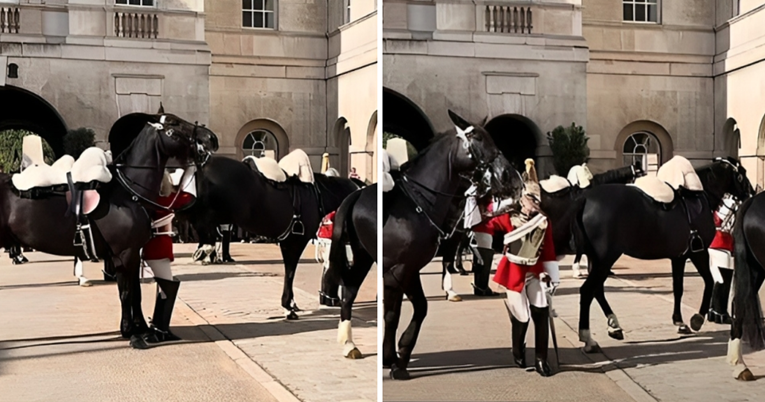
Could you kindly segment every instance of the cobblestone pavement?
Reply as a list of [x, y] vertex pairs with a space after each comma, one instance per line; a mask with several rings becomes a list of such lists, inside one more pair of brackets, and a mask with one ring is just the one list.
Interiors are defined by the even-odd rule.
[[[603, 354], [584, 354], [577, 336], [579, 303], [578, 289], [583, 281], [570, 278], [569, 260], [564, 260], [562, 267], [564, 280], [555, 297], [555, 308], [559, 316], [555, 321], [560, 349], [561, 371], [549, 379], [514, 367], [510, 347], [510, 322], [501, 298], [479, 298], [472, 296], [472, 276], [455, 276], [455, 288], [465, 299], [462, 303], [445, 302], [440, 286], [440, 262], [431, 263], [423, 271], [424, 290], [429, 298], [429, 310], [410, 366], [413, 380], [406, 382], [388, 380], [386, 369], [383, 375], [384, 400], [510, 401], [761, 401], [765, 392], [765, 380], [742, 384], [731, 377], [732, 369], [725, 361], [729, 326], [706, 323], [697, 335], [679, 336], [671, 322], [672, 306], [670, 264], [668, 260], [640, 261], [624, 257], [614, 267], [615, 274], [606, 281], [606, 295], [625, 332], [625, 341], [617, 341], [607, 337], [605, 317], [594, 301], [591, 312], [591, 330], [603, 349]], [[700, 302], [703, 282], [690, 264], [686, 271], [683, 315], [687, 323]], [[760, 352], [744, 356], [755, 376], [765, 376], [765, 353]], [[398, 336], [411, 318], [411, 304], [405, 302]], [[533, 357], [533, 324], [527, 336], [527, 360]], [[551, 363], [555, 360], [551, 342], [550, 347]]]
[[[329, 401], [375, 400], [377, 391], [376, 314], [373, 307], [376, 294], [375, 267], [360, 293], [354, 319], [354, 340], [366, 358], [354, 361], [343, 358], [336, 338], [339, 309], [319, 309], [316, 296], [322, 267], [313, 261], [313, 248], [306, 249], [295, 279], [297, 304], [304, 310], [299, 321], [283, 321], [280, 305], [283, 271], [278, 247], [274, 245], [233, 244], [231, 250], [237, 264], [205, 266], [189, 264], [193, 245], [179, 245], [176, 250], [175, 274], [182, 282], [171, 328], [185, 341], [141, 351], [132, 350], [118, 334], [119, 306], [116, 284], [101, 282], [100, 264], [85, 263], [85, 272], [95, 283], [89, 288], [76, 287], [72, 273], [71, 260], [39, 253], [27, 253], [32, 263], [14, 267], [6, 257], [0, 261], [0, 401], [44, 401], [59, 400], [94, 401], [127, 400], [212, 401]], [[144, 312], [147, 316], [153, 311], [155, 284], [142, 284]]]

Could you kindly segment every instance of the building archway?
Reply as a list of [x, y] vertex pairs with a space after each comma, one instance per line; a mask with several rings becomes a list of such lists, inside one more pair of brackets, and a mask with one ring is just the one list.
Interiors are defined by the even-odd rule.
[[368, 180], [375, 183], [377, 180], [376, 170], [377, 164], [377, 140], [378, 136], [377, 134], [378, 128], [377, 115], [377, 109], [371, 116], [368, 124], [366, 136], [365, 153], [367, 154], [366, 173]]
[[[669, 160], [673, 157], [673, 145], [672, 138], [664, 127], [655, 122], [647, 120], [640, 120], [628, 124], [623, 128], [617, 136], [614, 146], [618, 166], [626, 166], [631, 164], [637, 151], [646, 150], [643, 154], [648, 155], [657, 154], [657, 168]], [[624, 152], [629, 148], [633, 152]], [[646, 162], [650, 157], [646, 156]], [[642, 169], [648, 169], [644, 165]]]
[[722, 156], [730, 156], [736, 158], [738, 158], [740, 146], [741, 146], [740, 132], [737, 126], [737, 121], [733, 118], [728, 118], [725, 122], [722, 129], [723, 141]]
[[385, 112], [383, 120], [383, 131], [394, 134], [406, 140], [410, 143], [419, 151], [423, 150], [427, 146], [436, 133], [432, 124], [420, 107], [403, 95], [390, 89], [383, 87], [383, 107]]
[[515, 114], [504, 114], [492, 118], [484, 127], [491, 135], [496, 145], [512, 165], [520, 171], [525, 171], [525, 166], [524, 161], [529, 158], [536, 159], [536, 154], [541, 132], [537, 125], [531, 120], [521, 115]]
[[247, 151], [256, 150], [272, 150], [274, 156], [277, 161], [287, 155], [290, 151], [289, 139], [285, 131], [280, 124], [273, 120], [265, 118], [258, 118], [246, 123], [238, 132], [235, 141], [237, 159], [242, 160], [245, 156], [252, 155]]
[[333, 131], [336, 141], [336, 145], [339, 151], [339, 160], [338, 169], [341, 173], [341, 175], [347, 175], [350, 171], [350, 147], [352, 140], [350, 128], [346, 118], [341, 116], [337, 120], [334, 125]]
[[44, 99], [36, 94], [27, 90], [9, 85], [0, 86], [0, 102], [3, 106], [0, 110], [0, 131], [11, 129], [22, 129], [36, 133], [46, 140], [58, 157], [64, 154], [63, 138], [67, 133], [67, 126], [64, 120], [53, 106]]

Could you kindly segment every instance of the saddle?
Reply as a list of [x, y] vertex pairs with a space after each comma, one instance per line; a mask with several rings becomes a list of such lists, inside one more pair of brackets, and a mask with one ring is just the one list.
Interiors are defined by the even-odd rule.
[[278, 166], [289, 176], [297, 176], [299, 180], [305, 183], [314, 183], [314, 176], [309, 157], [302, 149], [297, 149], [287, 155], [279, 161]]
[[541, 187], [545, 192], [549, 194], [553, 194], [567, 189], [572, 186], [571, 182], [565, 178], [557, 175], [551, 175], [548, 179], [540, 181], [539, 183]]
[[101, 184], [110, 183], [112, 175], [108, 168], [109, 155], [100, 148], [94, 147], [86, 149], [76, 161], [70, 155], [64, 155], [51, 166], [46, 164], [42, 157], [42, 143], [39, 136], [31, 135], [23, 138], [23, 157], [25, 168], [22, 172], [12, 176], [12, 183], [18, 192], [21, 198], [40, 199], [56, 195], [65, 195], [69, 204], [68, 211], [77, 217], [77, 227], [73, 245], [83, 247], [86, 257], [92, 261], [97, 262], [98, 258], [95, 251], [95, 245], [88, 215], [96, 209], [100, 202], [100, 195], [96, 190]]
[[590, 186], [593, 176], [591, 172], [585, 164], [573, 166], [569, 171], [567, 179], [571, 184], [573, 186], [577, 186], [581, 188], [586, 188]]
[[257, 158], [253, 156], [246, 156], [243, 161], [251, 170], [260, 174], [265, 178], [276, 183], [282, 183], [287, 181], [287, 175], [275, 160], [268, 158]]

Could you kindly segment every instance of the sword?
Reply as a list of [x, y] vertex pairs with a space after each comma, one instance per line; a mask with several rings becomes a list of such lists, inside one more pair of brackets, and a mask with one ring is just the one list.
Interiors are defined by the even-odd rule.
[[[556, 362], [560, 368], [559, 352], [558, 347], [557, 337], [555, 327], [553, 314], [549, 314], [549, 318], [550, 334], [551, 332], [556, 358]], [[552, 312], [552, 295], [548, 293], [547, 295], [548, 301], [548, 306], [550, 313]]]

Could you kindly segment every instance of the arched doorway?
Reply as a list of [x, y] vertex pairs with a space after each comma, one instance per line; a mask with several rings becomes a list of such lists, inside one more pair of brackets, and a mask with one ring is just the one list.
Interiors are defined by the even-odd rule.
[[524, 171], [525, 167], [524, 161], [529, 158], [535, 159], [538, 143], [537, 139], [541, 137], [541, 132], [535, 123], [531, 120], [523, 116], [515, 114], [504, 114], [493, 118], [485, 125], [485, 129], [490, 133], [496, 145], [515, 168]]
[[722, 129], [723, 141], [723, 149], [722, 147], [723, 156], [729, 156], [738, 158], [740, 146], [741, 146], [740, 132], [737, 126], [737, 121], [732, 118], [728, 118], [724, 124]]
[[336, 167], [343, 177], [347, 176], [350, 171], [350, 147], [352, 139], [350, 129], [346, 118], [341, 116], [335, 123], [333, 131], [336, 141], [336, 145], [339, 150], [339, 166]]
[[366, 173], [367, 179], [373, 182], [377, 182], [377, 140], [378, 136], [377, 133], [378, 129], [377, 112], [376, 110], [371, 117], [368, 123], [365, 148], [365, 152], [367, 155]]
[[36, 133], [45, 139], [58, 157], [64, 154], [63, 139], [67, 132], [67, 125], [54, 107], [41, 97], [27, 90], [9, 85], [0, 86], [0, 110], [0, 131], [11, 129], [23, 129]]
[[237, 135], [235, 142], [237, 157], [240, 160], [247, 156], [264, 157], [272, 157], [278, 161], [289, 153], [289, 139], [284, 130], [280, 124], [270, 119], [261, 118], [250, 121], [241, 127]]
[[761, 120], [758, 132], [757, 143], [756, 155], [758, 156], [757, 160], [756, 179], [756, 185], [760, 188], [765, 187], [765, 114]]
[[405, 139], [419, 151], [425, 148], [436, 133], [430, 121], [422, 111], [420, 107], [404, 96], [390, 89], [383, 87], [383, 106], [384, 110], [383, 127], [384, 132], [390, 133]]

